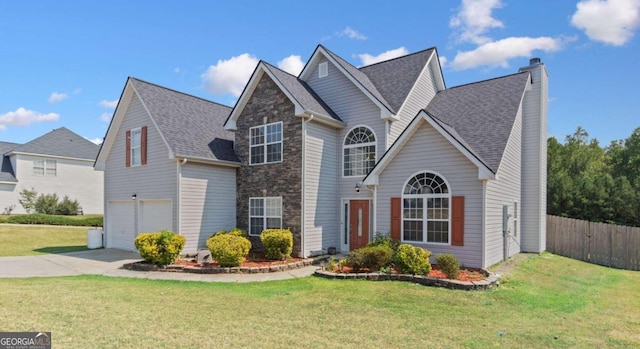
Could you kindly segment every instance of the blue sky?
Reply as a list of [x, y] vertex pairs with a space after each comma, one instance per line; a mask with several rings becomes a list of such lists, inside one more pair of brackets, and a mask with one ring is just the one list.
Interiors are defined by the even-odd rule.
[[547, 67], [550, 78], [549, 135], [562, 139], [581, 125], [604, 146], [612, 140], [627, 138], [640, 123], [640, 45], [638, 37], [640, 26], [640, 0], [577, 0], [549, 1], [527, 0], [425, 1], [320, 1], [18, 1], [0, 0], [0, 141], [24, 143], [62, 125], [95, 142], [103, 138], [127, 77], [132, 76], [167, 87], [228, 105], [233, 105], [259, 58], [296, 74], [320, 43], [357, 66], [436, 46], [440, 55], [447, 87], [515, 73], [533, 57], [540, 57]]

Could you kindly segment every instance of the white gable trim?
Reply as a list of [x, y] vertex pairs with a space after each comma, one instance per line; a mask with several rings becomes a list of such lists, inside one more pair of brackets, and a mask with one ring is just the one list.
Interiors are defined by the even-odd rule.
[[364, 185], [378, 185], [378, 180], [379, 176], [401, 150], [423, 123], [426, 122], [431, 126], [456, 148], [461, 153], [478, 168], [478, 180], [487, 180], [496, 179], [496, 175], [483, 163], [459, 142], [441, 127], [429, 114], [422, 110], [418, 114], [407, 127], [405, 131], [396, 141], [388, 151], [384, 154], [382, 158], [365, 178], [363, 182]]
[[118, 131], [121, 127], [130, 105], [133, 98], [138, 98], [152, 123], [166, 146], [169, 154], [168, 159], [174, 158], [173, 152], [148, 109], [144, 101], [140, 96], [131, 82], [131, 78], [129, 78], [115, 111], [114, 116], [109, 126], [103, 143], [101, 147], [95, 163], [94, 168], [98, 170], [104, 170], [106, 166], [106, 161], [111, 150], [111, 149], [116, 141]]
[[256, 88], [258, 83], [265, 74], [270, 77], [270, 78], [294, 105], [294, 112], [296, 116], [313, 115], [320, 118], [334, 126], [340, 127], [344, 127], [344, 123], [334, 119], [331, 116], [319, 113], [314, 111], [306, 110], [284, 86], [280, 80], [266, 67], [264, 62], [260, 61], [238, 101], [224, 126], [225, 129], [234, 131], [237, 129], [236, 122], [238, 119]]
[[9, 156], [16, 155], [24, 155], [49, 158], [62, 159], [78, 161], [90, 162], [94, 162], [95, 160], [96, 159], [79, 158], [63, 156], [52, 155], [36, 153], [20, 152], [12, 152], [8, 154]]
[[308, 63], [300, 74], [300, 79], [304, 80], [308, 80], [319, 60], [321, 55], [329, 61], [347, 78], [379, 108], [381, 113], [381, 118], [386, 120], [389, 119], [397, 119], [396, 115], [383, 104], [367, 89], [339, 64], [322, 46], [318, 46], [318, 47], [309, 60]]

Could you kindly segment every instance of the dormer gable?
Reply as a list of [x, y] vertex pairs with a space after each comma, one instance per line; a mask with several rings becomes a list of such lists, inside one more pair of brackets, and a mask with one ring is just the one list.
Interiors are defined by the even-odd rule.
[[316, 49], [298, 77], [304, 81], [308, 81], [313, 73], [318, 70], [318, 74], [328, 72], [323, 67], [318, 66], [323, 62], [331, 64], [380, 109], [380, 118], [392, 120], [396, 117], [396, 111], [383, 96], [366, 74], [361, 71], [337, 55], [321, 45], [318, 45]]
[[239, 99], [226, 121], [224, 126], [225, 130], [236, 131], [236, 122], [253, 94], [260, 80], [265, 76], [269, 77], [284, 94], [294, 106], [294, 110], [295, 116], [302, 117], [309, 117], [313, 116], [316, 121], [340, 128], [346, 126], [340, 119], [313, 91], [305, 82], [290, 74], [263, 61], [260, 61], [252, 74]]

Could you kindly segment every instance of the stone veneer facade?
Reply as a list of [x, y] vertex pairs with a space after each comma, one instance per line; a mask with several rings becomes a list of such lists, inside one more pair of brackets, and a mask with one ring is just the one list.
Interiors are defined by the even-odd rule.
[[[293, 256], [302, 256], [301, 236], [302, 164], [302, 120], [295, 116], [295, 109], [293, 104], [271, 79], [268, 75], [264, 74], [236, 122], [237, 129], [235, 133], [235, 151], [243, 163], [237, 171], [237, 226], [248, 231], [249, 219], [249, 198], [254, 197], [282, 197], [282, 227], [290, 229], [294, 236]], [[282, 162], [270, 164], [249, 165], [249, 138], [250, 128], [282, 120], [282, 143], [283, 147]], [[249, 236], [254, 250], [259, 251], [263, 250], [259, 236]], [[266, 196], [262, 193], [266, 189]]]

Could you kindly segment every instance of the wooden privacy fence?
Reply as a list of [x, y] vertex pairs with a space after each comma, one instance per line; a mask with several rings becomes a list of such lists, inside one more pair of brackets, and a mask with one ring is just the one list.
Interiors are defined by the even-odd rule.
[[547, 215], [547, 234], [546, 245], [547, 251], [574, 259], [610, 267], [632, 270], [640, 270], [640, 228], [593, 222]]

